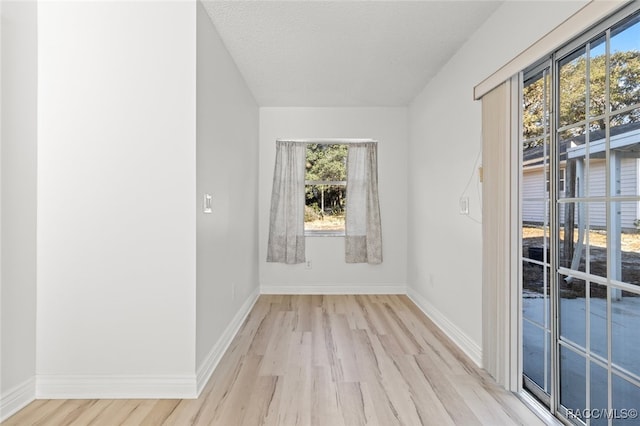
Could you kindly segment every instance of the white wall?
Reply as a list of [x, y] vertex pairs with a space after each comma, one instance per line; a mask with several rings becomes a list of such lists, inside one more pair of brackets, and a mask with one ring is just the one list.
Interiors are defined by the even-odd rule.
[[473, 87], [583, 6], [584, 1], [550, 2], [505, 2], [453, 57], [415, 99], [410, 108], [409, 199], [408, 281], [410, 294], [476, 362], [480, 362], [482, 335], [482, 277], [481, 224], [459, 214], [459, 199], [463, 194], [470, 197], [470, 217], [481, 220], [481, 203], [476, 160], [481, 148], [481, 104], [472, 99]]
[[[196, 209], [197, 221], [197, 338], [196, 361], [201, 382], [205, 380], [215, 361], [222, 353], [232, 334], [229, 329], [237, 326], [257, 295], [258, 285], [258, 107], [202, 5], [198, 2], [197, 17], [197, 203]], [[213, 196], [213, 213], [203, 214], [203, 197], [206, 192]]]
[[39, 397], [56, 396], [107, 397], [112, 396], [193, 396], [195, 392], [196, 268], [196, 172], [196, 4], [191, 2], [40, 2], [38, 11], [39, 31], [38, 183], [37, 390]]
[[36, 130], [37, 36], [37, 6], [35, 2], [1, 2], [0, 6], [1, 20], [1, 83], [2, 101], [0, 163], [0, 201], [2, 208], [0, 231], [1, 238], [0, 287], [0, 421], [34, 397], [36, 319], [36, 154], [37, 134]]
[[[263, 292], [357, 292], [361, 291], [404, 292], [406, 281], [407, 227], [407, 161], [408, 121], [407, 108], [260, 108], [260, 182], [259, 186], [260, 230], [259, 252], [261, 287]], [[312, 261], [312, 269], [306, 270], [304, 264], [289, 265], [266, 262], [266, 249], [268, 236], [269, 214], [275, 155], [275, 141], [280, 138], [370, 138], [378, 140], [379, 186], [383, 244], [383, 261], [381, 265], [345, 264], [344, 241], [342, 237], [306, 237], [306, 258]]]

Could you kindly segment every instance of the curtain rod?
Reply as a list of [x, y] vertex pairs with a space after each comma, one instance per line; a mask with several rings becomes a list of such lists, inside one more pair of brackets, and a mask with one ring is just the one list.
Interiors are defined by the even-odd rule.
[[332, 144], [337, 144], [344, 143], [342, 144], [355, 143], [376, 143], [379, 141], [372, 139], [361, 139], [339, 138], [325, 138], [323, 139], [277, 139], [277, 142], [286, 142], [309, 143]]

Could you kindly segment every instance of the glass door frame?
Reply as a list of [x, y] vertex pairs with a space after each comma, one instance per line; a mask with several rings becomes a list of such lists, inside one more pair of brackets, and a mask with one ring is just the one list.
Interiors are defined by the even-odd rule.
[[[518, 313], [519, 336], [518, 341], [519, 362], [518, 367], [518, 391], [532, 397], [528, 402], [534, 402], [547, 407], [551, 413], [555, 413], [555, 397], [558, 382], [554, 379], [557, 368], [556, 359], [556, 348], [557, 330], [553, 325], [557, 323], [556, 319], [556, 298], [554, 297], [557, 285], [554, 272], [558, 266], [554, 255], [558, 249], [552, 247], [554, 239], [553, 221], [554, 213], [554, 204], [553, 200], [556, 189], [556, 172], [551, 160], [555, 157], [552, 153], [554, 145], [551, 141], [554, 137], [554, 109], [551, 95], [556, 89], [549, 88], [550, 100], [544, 95], [548, 114], [546, 128], [543, 132], [542, 138], [549, 138], [543, 153], [543, 162], [542, 166], [543, 174], [549, 173], [549, 190], [545, 192], [544, 199], [545, 206], [543, 215], [547, 220], [542, 222], [543, 234], [542, 261], [539, 265], [543, 267], [543, 271], [549, 270], [548, 280], [543, 289], [543, 299], [548, 290], [548, 307], [543, 308], [543, 315], [548, 314], [550, 341], [549, 345], [550, 357], [550, 365], [545, 366], [545, 377], [547, 376], [546, 368], [550, 369], [549, 395], [544, 395], [544, 389], [540, 388], [535, 382], [524, 375], [524, 359], [523, 354], [524, 334], [523, 325], [525, 321], [522, 304], [523, 292], [522, 266], [524, 262], [530, 261], [532, 257], [525, 257], [522, 241], [523, 207], [523, 136], [522, 132], [523, 124], [521, 105], [526, 82], [541, 74], [543, 80], [547, 74], [549, 84], [553, 84], [554, 80], [553, 57], [548, 57], [522, 72], [517, 76], [519, 92], [517, 98], [518, 119], [517, 123], [518, 145], [518, 232], [520, 236], [518, 240]], [[549, 160], [544, 161], [545, 155]], [[529, 389], [525, 388], [529, 383]]]
[[[604, 35], [608, 54], [611, 28], [640, 11], [640, 2], [636, 2], [627, 5], [617, 12], [564, 46], [514, 77], [517, 82], [518, 94], [513, 101], [514, 108], [518, 111], [516, 138], [518, 145], [516, 186], [518, 190], [517, 223], [517, 262], [518, 328], [517, 348], [518, 358], [518, 392], [525, 400], [546, 410], [564, 423], [571, 424], [567, 411], [560, 403], [560, 347], [567, 343], [561, 343], [559, 305], [560, 301], [559, 272], [566, 272], [568, 268], [560, 268], [560, 207], [563, 203], [559, 194], [559, 179], [560, 167], [558, 131], [560, 120], [560, 79], [555, 77], [560, 74], [560, 61], [583, 45], [588, 52], [590, 42]], [[551, 84], [548, 121], [548, 165], [543, 165], [549, 172], [549, 190], [545, 193], [548, 212], [548, 236], [550, 256], [545, 255], [542, 264], [549, 268], [549, 313], [551, 342], [549, 346], [551, 378], [548, 398], [526, 389], [523, 355], [524, 335], [523, 324], [525, 320], [523, 313], [523, 262], [531, 259], [523, 254], [523, 115], [522, 104], [525, 82], [539, 74], [547, 69]], [[610, 137], [608, 129], [606, 135], [606, 193], [605, 208], [607, 212], [607, 266], [611, 260], [611, 238], [620, 238], [608, 235], [611, 228], [611, 206], [623, 202], [612, 196], [610, 189], [611, 185], [609, 155], [610, 148], [609, 143]], [[607, 315], [609, 371], [608, 388], [608, 405], [612, 406], [611, 391], [611, 314]], [[616, 282], [615, 286], [606, 285], [607, 291], [607, 311], [611, 310], [611, 292], [626, 288]], [[589, 97], [587, 89], [585, 124], [588, 133], [590, 119], [588, 111]], [[583, 197], [577, 195], [567, 202], [577, 205]], [[590, 349], [587, 349], [586, 368], [590, 367]], [[607, 111], [604, 118], [618, 114], [620, 111]], [[589, 380], [586, 374], [586, 388], [588, 393]], [[606, 74], [611, 71], [607, 62]], [[606, 279], [610, 282], [610, 271]], [[609, 89], [607, 76], [607, 95]], [[587, 291], [589, 286], [585, 284]]]

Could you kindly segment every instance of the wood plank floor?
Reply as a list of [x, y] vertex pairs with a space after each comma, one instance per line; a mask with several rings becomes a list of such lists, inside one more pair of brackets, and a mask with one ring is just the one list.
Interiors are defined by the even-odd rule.
[[37, 400], [3, 423], [7, 425], [245, 425], [249, 426], [268, 425], [280, 426], [307, 425], [319, 426], [396, 425], [539, 425], [544, 424], [513, 395], [499, 388], [485, 372], [477, 368], [405, 296], [282, 296], [262, 295], [234, 340], [199, 398], [194, 400]]

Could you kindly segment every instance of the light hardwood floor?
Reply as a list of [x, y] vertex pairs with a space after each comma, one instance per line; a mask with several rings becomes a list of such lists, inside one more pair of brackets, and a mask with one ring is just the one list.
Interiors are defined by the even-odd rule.
[[315, 425], [319, 426], [396, 425], [539, 425], [544, 424], [513, 395], [503, 390], [483, 371], [479, 369], [432, 324], [406, 296], [281, 296], [261, 295], [199, 398], [194, 400], [37, 400], [3, 423], [9, 425], [249, 425]]

